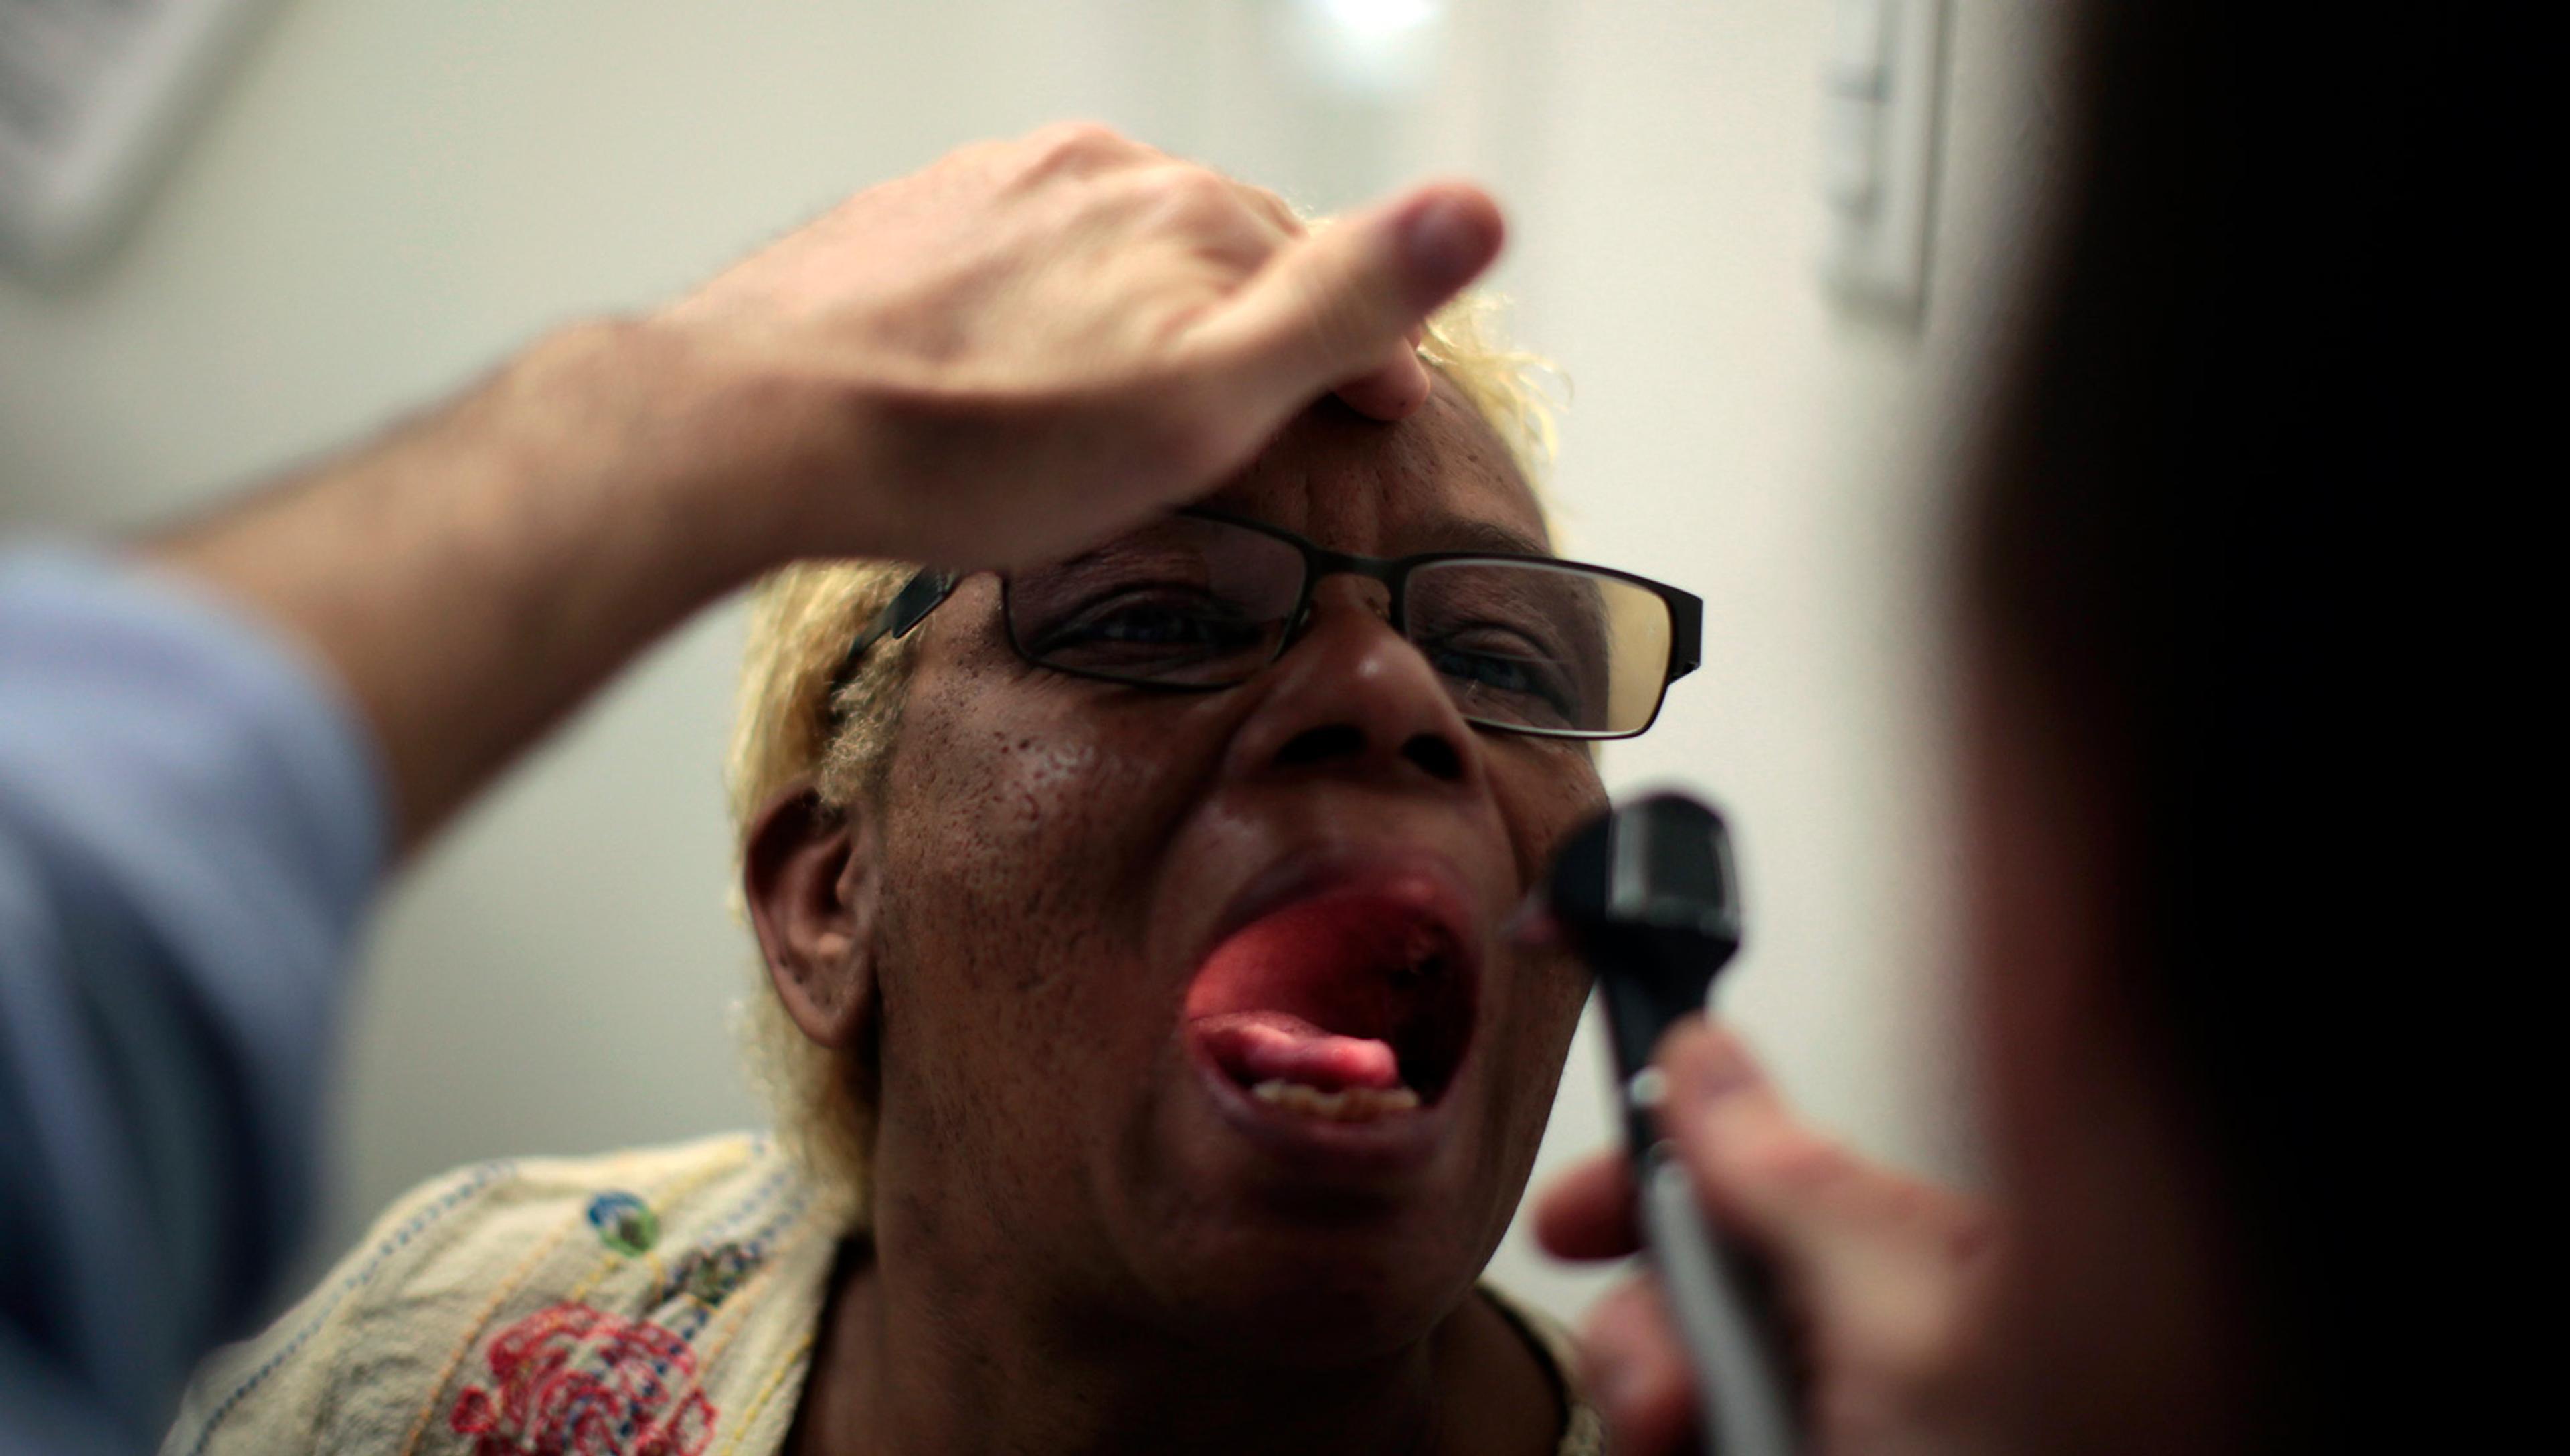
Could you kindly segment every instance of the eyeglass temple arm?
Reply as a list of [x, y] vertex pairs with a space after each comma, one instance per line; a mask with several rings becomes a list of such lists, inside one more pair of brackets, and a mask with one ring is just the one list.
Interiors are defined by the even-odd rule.
[[950, 594], [961, 579], [957, 574], [933, 568], [922, 568], [886, 603], [856, 635], [829, 682], [832, 697], [853, 678], [868, 648], [888, 636], [897, 639], [905, 636]]
[[1671, 639], [1667, 679], [1673, 682], [1691, 673], [1701, 665], [1703, 608], [1701, 598], [1679, 588], [1663, 586], [1662, 592], [1670, 607]]

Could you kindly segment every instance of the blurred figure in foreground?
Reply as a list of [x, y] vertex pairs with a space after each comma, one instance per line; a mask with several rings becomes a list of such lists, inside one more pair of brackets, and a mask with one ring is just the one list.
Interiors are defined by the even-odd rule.
[[[2444, 664], [2487, 623], [2461, 628], [2427, 563], [2444, 493], [2471, 499], [2520, 470], [2531, 383], [2495, 343], [2473, 263], [2484, 152], [2531, 134], [2480, 128], [2468, 99], [2511, 91], [2432, 20], [2182, 2], [2088, 8], [2072, 75], [2082, 108], [2051, 257], [2006, 368], [1984, 457], [1962, 500], [1963, 796], [1985, 1121], [2003, 1209], [2004, 1249], [1962, 1255], [1929, 1196], [1889, 1199], [1789, 1124], [1734, 1042], [1700, 1028], [1670, 1037], [1676, 1121], [1712, 1207], [1774, 1262], [1812, 1366], [1815, 1446], [1822, 1451], [2223, 1452], [2483, 1449], [2465, 1435], [2512, 1405], [2461, 1302], [2493, 1281], [2434, 1149], [2468, 1117], [2460, 1077], [2407, 981], [2433, 966], [2506, 964], [2473, 952], [2494, 886], [2441, 894], [2447, 831], [2421, 777], [2468, 771], [2489, 752], [2417, 730], [2423, 714], [2467, 725], [2474, 698]], [[1626, 1453], [1676, 1450], [1691, 1416], [1683, 1365], [1648, 1284], [1603, 1305], [1590, 1329], [1591, 1380]], [[1548, 1243], [1577, 1256], [1632, 1248], [1620, 1159], [1574, 1173], [1543, 1211]], [[1787, 1216], [1757, 1185], [1783, 1166], [1819, 1190]]]

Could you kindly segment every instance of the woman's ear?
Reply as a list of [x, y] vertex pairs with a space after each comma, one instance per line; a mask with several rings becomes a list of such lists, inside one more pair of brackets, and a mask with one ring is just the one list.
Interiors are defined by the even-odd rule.
[[880, 902], [880, 842], [878, 826], [862, 801], [839, 811], [824, 808], [809, 780], [796, 780], [771, 799], [750, 825], [743, 858], [744, 893], [749, 913], [773, 986], [794, 1023], [815, 1043], [834, 1048], [850, 1045], [871, 1016], [875, 1002], [875, 941]]

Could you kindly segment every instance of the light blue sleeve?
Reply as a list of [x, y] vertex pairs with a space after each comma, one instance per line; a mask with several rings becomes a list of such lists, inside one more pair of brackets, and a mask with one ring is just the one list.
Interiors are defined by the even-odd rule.
[[312, 1206], [321, 1095], [355, 934], [389, 856], [386, 792], [374, 742], [333, 681], [249, 617], [176, 580], [105, 554], [64, 551], [0, 553], [0, 1453], [148, 1450], [196, 1357], [253, 1316]]

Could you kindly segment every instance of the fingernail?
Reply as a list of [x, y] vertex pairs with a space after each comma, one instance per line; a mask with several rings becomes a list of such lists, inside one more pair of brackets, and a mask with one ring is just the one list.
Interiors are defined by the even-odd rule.
[[1629, 1361], [1591, 1349], [1582, 1363], [1581, 1375], [1589, 1398], [1610, 1425], [1621, 1425], [1638, 1396], [1639, 1368]]
[[1403, 240], [1407, 263], [1422, 283], [1441, 291], [1457, 286], [1487, 262], [1493, 241], [1486, 211], [1459, 197], [1439, 196], [1419, 208], [1406, 223]]
[[1597, 1390], [1595, 1399], [1600, 1415], [1610, 1430], [1629, 1431], [1635, 1423], [1634, 1413], [1641, 1396], [1634, 1376], [1619, 1374], [1618, 1378]]
[[1724, 1029], [1698, 1026], [1673, 1035], [1663, 1060], [1678, 1097], [1700, 1103], [1712, 1102], [1759, 1084], [1759, 1071], [1738, 1039]]
[[1528, 949], [1549, 949], [1565, 943], [1561, 923], [1550, 910], [1543, 896], [1538, 892], [1523, 900], [1502, 925], [1503, 936], [1509, 944]]

